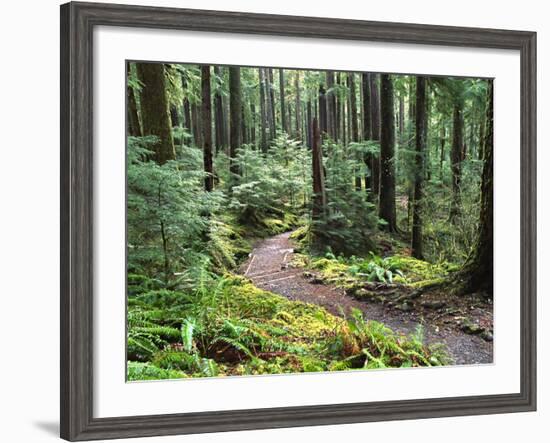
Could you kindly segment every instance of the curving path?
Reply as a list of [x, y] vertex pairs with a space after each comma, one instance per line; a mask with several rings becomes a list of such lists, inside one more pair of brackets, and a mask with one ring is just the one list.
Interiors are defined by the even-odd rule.
[[[303, 269], [289, 267], [293, 253], [293, 246], [289, 237], [291, 233], [287, 232], [261, 241], [255, 246], [248, 259], [241, 267], [241, 273], [248, 278], [258, 287], [286, 297], [290, 300], [320, 305], [333, 314], [341, 316], [343, 312], [347, 314], [354, 307], [363, 312], [365, 319], [375, 320], [384, 323], [395, 331], [406, 334], [413, 333], [420, 321], [421, 312], [403, 312], [380, 303], [358, 300], [345, 294], [343, 289], [331, 285], [317, 284], [303, 276]], [[478, 336], [465, 334], [453, 324], [424, 324], [425, 338], [428, 343], [444, 343], [456, 364], [469, 364], [492, 363], [493, 351], [492, 342], [487, 342]]]

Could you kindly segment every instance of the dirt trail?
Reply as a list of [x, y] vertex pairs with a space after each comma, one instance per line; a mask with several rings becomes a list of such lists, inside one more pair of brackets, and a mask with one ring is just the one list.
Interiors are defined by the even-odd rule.
[[[320, 305], [335, 315], [341, 315], [342, 310], [348, 314], [353, 307], [363, 312], [365, 318], [381, 322], [398, 332], [409, 334], [414, 332], [421, 319], [421, 313], [416, 311], [404, 312], [380, 303], [358, 300], [345, 294], [343, 289], [329, 285], [313, 283], [302, 274], [305, 270], [289, 267], [293, 253], [293, 247], [290, 238], [290, 233], [285, 233], [261, 241], [254, 248], [249, 258], [241, 268], [241, 273], [252, 281], [258, 287], [284, 296], [290, 300]], [[493, 349], [492, 342], [488, 342], [476, 335], [465, 334], [453, 324], [424, 324], [425, 338], [428, 343], [445, 343], [456, 364], [468, 364], [491, 363], [493, 359]]]

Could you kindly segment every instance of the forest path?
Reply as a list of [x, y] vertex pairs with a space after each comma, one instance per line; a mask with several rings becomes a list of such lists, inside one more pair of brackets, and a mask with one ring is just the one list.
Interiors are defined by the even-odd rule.
[[[259, 288], [284, 296], [290, 300], [315, 304], [321, 306], [334, 315], [341, 316], [343, 311], [348, 315], [353, 307], [362, 311], [365, 319], [380, 321], [398, 333], [410, 334], [415, 331], [420, 321], [421, 313], [414, 311], [404, 312], [380, 303], [359, 300], [345, 294], [344, 289], [331, 285], [313, 283], [303, 275], [304, 269], [289, 267], [294, 251], [290, 237], [291, 231], [261, 241], [255, 246], [248, 260], [241, 266], [241, 273], [248, 278]], [[468, 364], [491, 363], [493, 359], [492, 344], [475, 335], [468, 335], [454, 325], [424, 323], [424, 330], [426, 343], [445, 343], [455, 364]]]

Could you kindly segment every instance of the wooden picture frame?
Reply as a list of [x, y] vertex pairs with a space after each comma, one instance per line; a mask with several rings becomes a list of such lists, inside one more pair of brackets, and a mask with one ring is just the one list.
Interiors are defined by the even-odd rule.
[[[87, 3], [69, 3], [61, 6], [61, 350], [61, 437], [70, 441], [274, 428], [469, 415], [533, 411], [536, 407], [536, 33], [529, 32], [318, 18]], [[343, 404], [125, 417], [94, 418], [93, 412], [93, 209], [92, 80], [93, 28], [100, 25], [109, 26], [261, 34], [307, 38], [318, 38], [505, 49], [519, 51], [521, 60], [521, 267], [521, 388], [519, 394], [509, 394]]]

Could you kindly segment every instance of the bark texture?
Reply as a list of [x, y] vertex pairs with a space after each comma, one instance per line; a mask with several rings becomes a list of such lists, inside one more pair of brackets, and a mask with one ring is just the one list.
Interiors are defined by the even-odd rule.
[[394, 152], [395, 146], [395, 119], [393, 97], [393, 83], [390, 75], [386, 74], [381, 74], [381, 112], [382, 124], [381, 129], [380, 172], [380, 190], [379, 217], [386, 221], [385, 229], [390, 232], [397, 232], [395, 196]]
[[211, 80], [210, 65], [203, 65], [201, 68], [201, 87], [202, 109], [202, 126], [203, 132], [202, 136], [203, 146], [203, 155], [205, 178], [205, 190], [208, 192], [212, 191], [214, 186], [213, 162], [212, 147], [212, 122], [211, 99]]
[[230, 159], [230, 172], [235, 175], [239, 175], [239, 168], [237, 162], [236, 164], [237, 151], [240, 147], [242, 142], [242, 136], [241, 132], [242, 128], [241, 124], [242, 112], [241, 86], [240, 77], [240, 67], [230, 67], [229, 72], [230, 109], [230, 151], [229, 155]]
[[175, 159], [175, 151], [174, 147], [168, 108], [168, 101], [166, 91], [165, 69], [163, 64], [155, 63], [138, 63], [137, 68], [138, 76], [143, 85], [141, 93], [141, 110], [143, 126], [143, 136], [152, 135], [159, 137], [159, 141], [155, 146], [155, 161], [162, 165], [167, 161]]
[[424, 176], [424, 155], [426, 148], [426, 119], [427, 115], [426, 96], [426, 79], [420, 76], [416, 78], [416, 107], [415, 140], [416, 153], [415, 158], [415, 170], [414, 191], [413, 214], [411, 252], [412, 256], [418, 259], [423, 259], [422, 213], [423, 186]]

